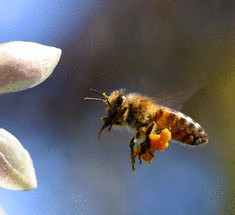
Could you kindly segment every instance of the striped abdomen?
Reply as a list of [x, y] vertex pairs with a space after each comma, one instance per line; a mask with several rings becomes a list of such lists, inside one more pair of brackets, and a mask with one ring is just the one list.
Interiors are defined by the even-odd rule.
[[204, 143], [207, 143], [208, 141], [207, 135], [204, 130], [197, 122], [193, 120], [189, 117], [181, 113], [170, 109], [164, 108], [160, 108], [156, 113], [154, 119], [157, 130], [159, 129], [160, 130], [164, 128], [169, 128], [171, 129], [172, 139], [188, 144], [192, 145], [196, 145]]

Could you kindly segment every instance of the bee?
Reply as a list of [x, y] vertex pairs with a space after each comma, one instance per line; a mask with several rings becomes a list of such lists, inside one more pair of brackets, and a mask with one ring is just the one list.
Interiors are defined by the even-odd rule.
[[[130, 142], [130, 151], [132, 167], [132, 170], [135, 170], [135, 162], [137, 156], [141, 164], [142, 159], [149, 163], [155, 157], [153, 154], [156, 150], [163, 151], [169, 146], [170, 139], [176, 140], [185, 144], [193, 145], [199, 145], [208, 142], [208, 138], [206, 133], [202, 127], [198, 123], [188, 116], [180, 112], [157, 104], [155, 100], [137, 93], [132, 93], [126, 94], [125, 90], [123, 89], [113, 91], [109, 96], [94, 89], [89, 90], [102, 96], [104, 98], [95, 98], [87, 97], [83, 99], [88, 100], [104, 102], [106, 106], [105, 110], [109, 116], [105, 117], [101, 117], [104, 123], [99, 132], [98, 136], [99, 142], [101, 134], [107, 127], [109, 132], [112, 127], [116, 127], [118, 126], [125, 127], [135, 132], [135, 133]], [[136, 142], [140, 142], [138, 146], [135, 148]]]

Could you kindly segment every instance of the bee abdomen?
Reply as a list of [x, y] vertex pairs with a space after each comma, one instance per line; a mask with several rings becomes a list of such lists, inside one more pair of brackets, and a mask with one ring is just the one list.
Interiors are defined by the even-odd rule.
[[209, 142], [208, 141], [207, 135], [203, 128], [195, 121], [189, 117], [179, 112], [165, 108], [160, 108], [157, 112], [154, 120], [156, 124], [156, 128], [158, 128], [162, 129], [163, 127], [171, 129], [172, 139], [179, 141], [186, 144], [193, 145], [197, 145], [205, 143]]

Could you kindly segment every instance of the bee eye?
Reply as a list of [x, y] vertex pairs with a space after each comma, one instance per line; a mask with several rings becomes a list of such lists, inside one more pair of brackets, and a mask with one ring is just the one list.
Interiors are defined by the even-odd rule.
[[117, 103], [116, 101], [117, 106], [120, 106], [122, 103], [122, 97], [121, 96], [117, 98]]

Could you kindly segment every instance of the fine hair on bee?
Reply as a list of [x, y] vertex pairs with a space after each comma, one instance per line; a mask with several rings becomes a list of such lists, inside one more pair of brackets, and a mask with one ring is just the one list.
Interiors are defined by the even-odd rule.
[[[98, 136], [99, 140], [102, 132], [107, 128], [109, 132], [113, 126], [122, 126], [132, 130], [136, 133], [131, 140], [130, 147], [132, 165], [132, 169], [135, 170], [134, 164], [135, 162], [135, 157], [138, 156], [141, 163], [141, 157], [150, 164], [150, 160], [155, 157], [152, 153], [154, 148], [158, 150], [162, 151], [168, 146], [169, 139], [172, 139], [190, 145], [199, 145], [208, 142], [208, 138], [206, 133], [200, 125], [190, 117], [180, 112], [160, 105], [153, 99], [146, 96], [142, 96], [141, 94], [133, 93], [126, 94], [125, 90], [123, 89], [113, 91], [109, 96], [92, 88], [90, 90], [95, 93], [102, 96], [103, 98], [84, 97], [85, 100], [89, 100], [103, 102], [106, 106], [105, 110], [108, 115], [109, 116], [100, 118], [104, 121], [104, 123], [99, 132]], [[160, 138], [164, 138], [163, 133], [166, 134], [166, 130], [163, 129], [167, 129], [167, 134], [171, 137], [167, 139], [167, 145], [159, 147], [154, 143], [160, 144]], [[135, 144], [137, 140], [145, 140], [135, 149]], [[157, 139], [159, 139], [157, 143]]]

